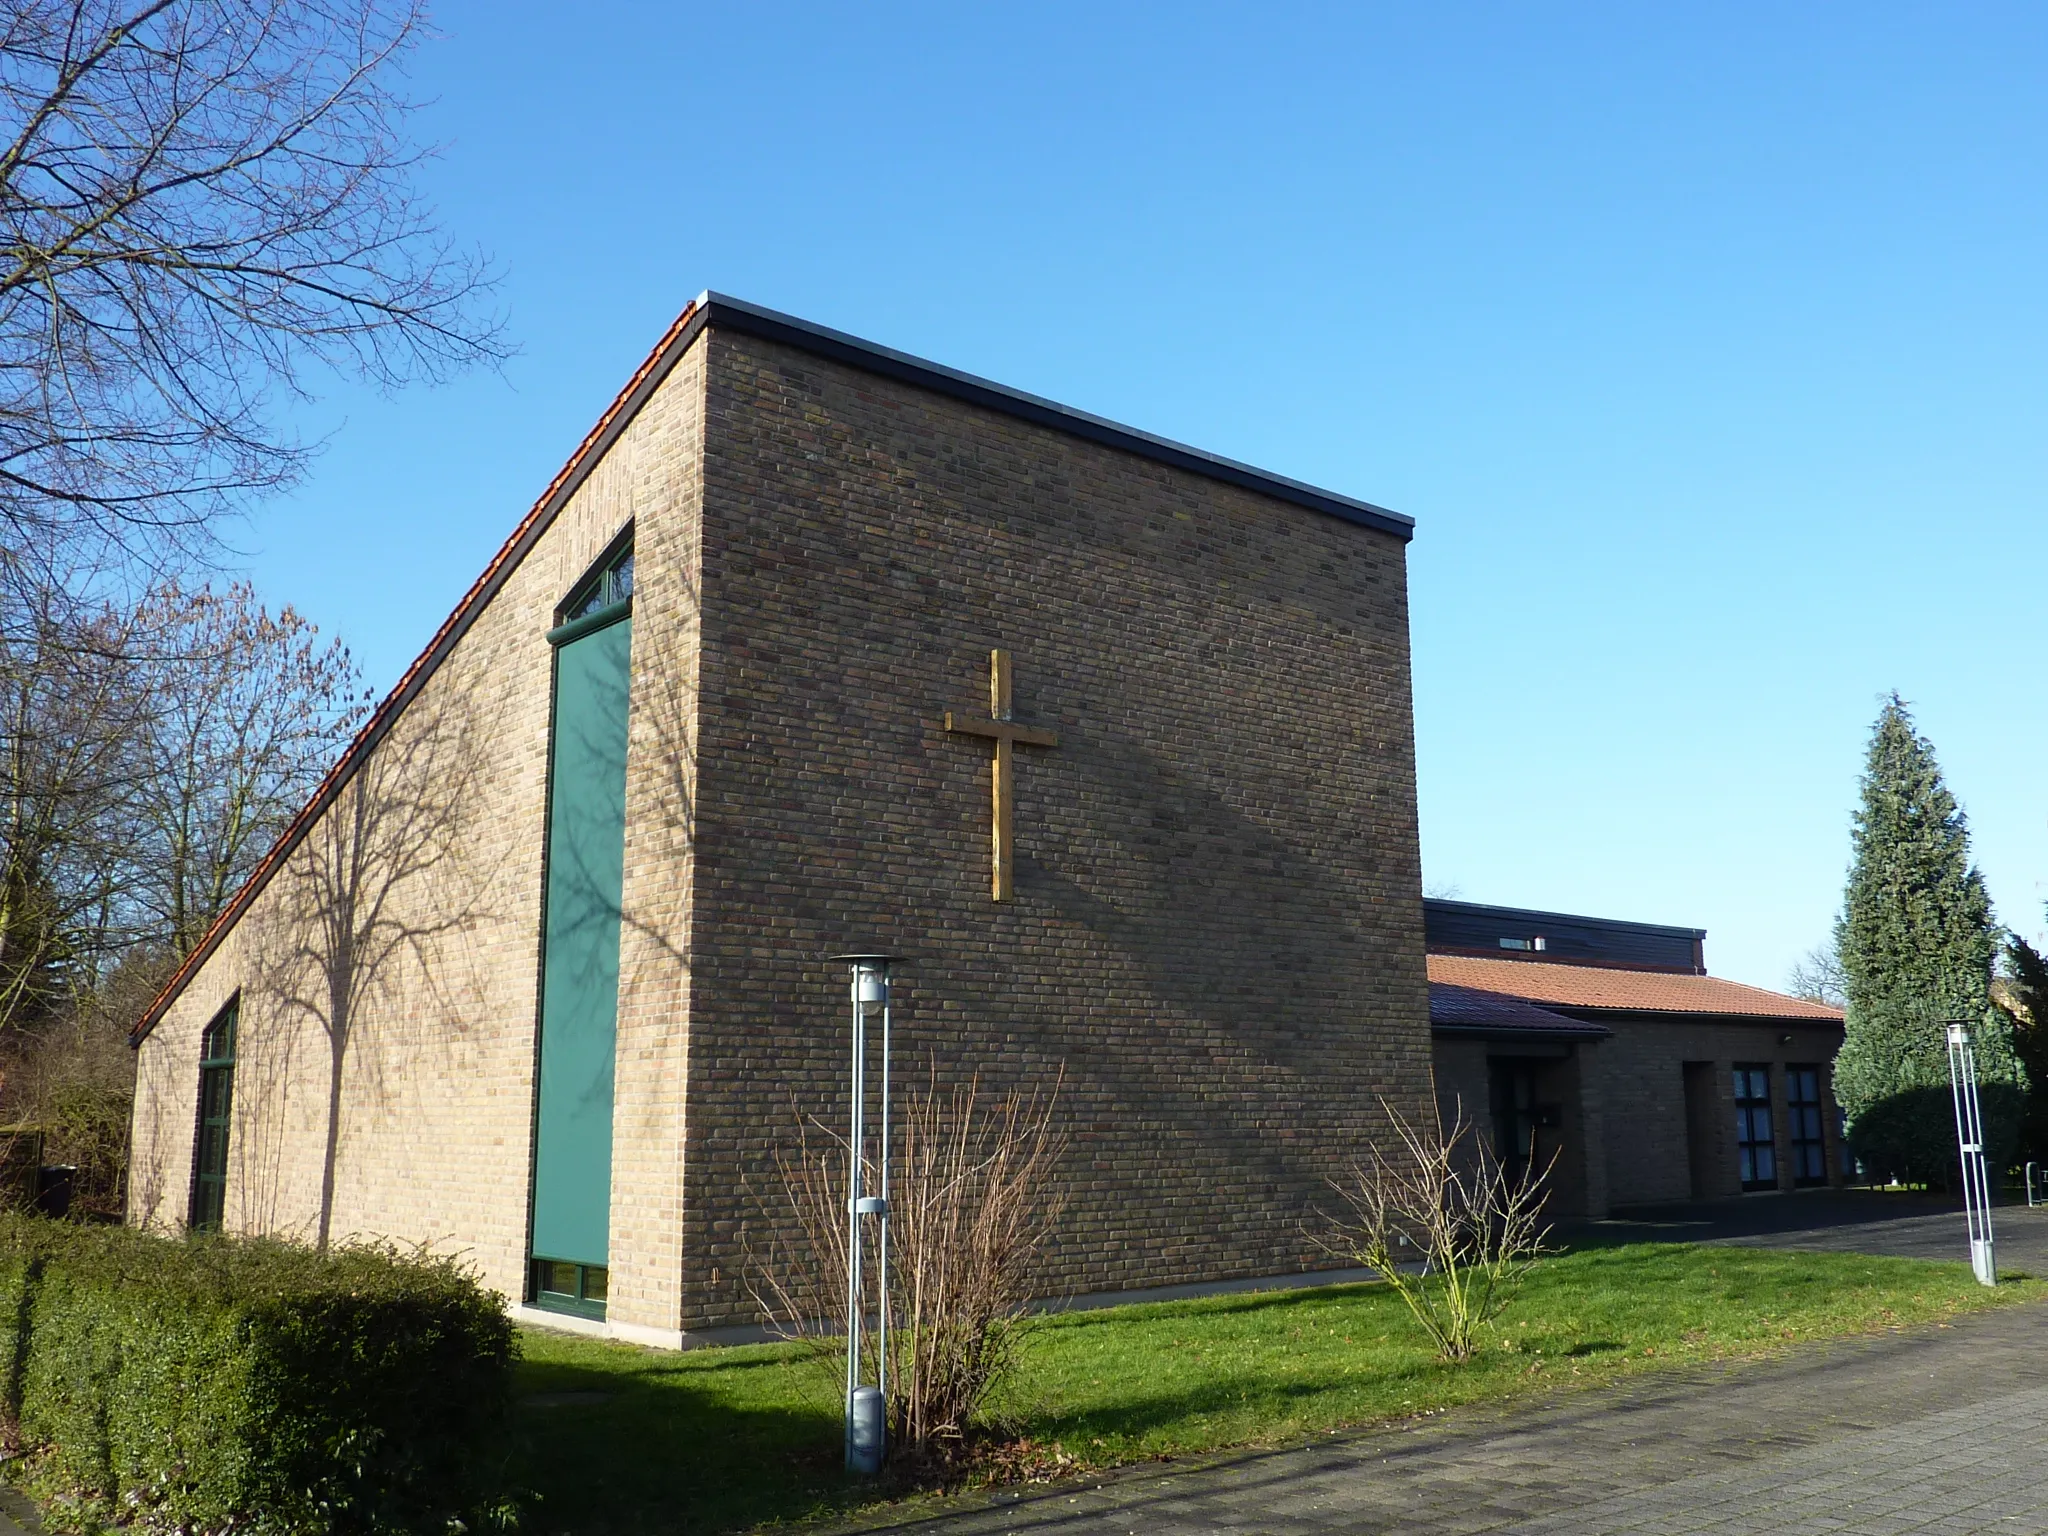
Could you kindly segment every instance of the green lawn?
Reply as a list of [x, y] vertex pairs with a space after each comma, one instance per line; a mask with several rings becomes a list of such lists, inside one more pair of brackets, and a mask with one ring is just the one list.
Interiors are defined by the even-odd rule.
[[[1435, 1361], [1394, 1296], [1377, 1287], [1352, 1286], [1129, 1307], [1049, 1319], [1032, 1336], [1020, 1377], [998, 1407], [1022, 1435], [1091, 1466], [1274, 1441], [1471, 1402], [1611, 1379], [1618, 1374], [1705, 1359], [1763, 1353], [1803, 1340], [1937, 1321], [1957, 1312], [2048, 1295], [2043, 1282], [2016, 1279], [1987, 1292], [1962, 1264], [1675, 1245], [1637, 1245], [1576, 1252], [1546, 1260], [1481, 1357], [1461, 1367]], [[671, 1354], [529, 1330], [522, 1333], [522, 1474], [536, 1501], [530, 1528], [544, 1533], [715, 1532], [849, 1511], [875, 1500], [877, 1491], [850, 1486], [839, 1473], [839, 1362], [811, 1359], [784, 1345]]]

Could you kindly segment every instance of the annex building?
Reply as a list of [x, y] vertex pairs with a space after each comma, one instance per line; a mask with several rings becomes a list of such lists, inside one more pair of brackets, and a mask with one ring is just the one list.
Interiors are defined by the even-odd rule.
[[[898, 1073], [1060, 1094], [1067, 1206], [1043, 1279], [1049, 1293], [1102, 1292], [1320, 1266], [1303, 1214], [1395, 1109], [1418, 1116], [1429, 1104], [1432, 1039], [1418, 856], [1403, 517], [714, 293], [687, 308], [472, 587], [259, 871], [139, 1024], [130, 1219], [304, 1238], [381, 1235], [462, 1253], [522, 1307], [653, 1344], [756, 1319], [744, 1271], [785, 1212], [775, 1171], [810, 1114], [839, 1122], [846, 1071], [845, 971], [826, 957], [856, 948], [897, 952]], [[1471, 1037], [1478, 1082], [1492, 1053], [1534, 1060], [1540, 1102], [1576, 1045]]]
[[1431, 1018], [1438, 1093], [1446, 1119], [1458, 1112], [1488, 1135], [1510, 1168], [1554, 1158], [1554, 1213], [1599, 1218], [1611, 1209], [1844, 1184], [1848, 1175], [1830, 1073], [1844, 1033], [1840, 1009], [1707, 975], [1702, 930], [1431, 899], [1424, 902]]

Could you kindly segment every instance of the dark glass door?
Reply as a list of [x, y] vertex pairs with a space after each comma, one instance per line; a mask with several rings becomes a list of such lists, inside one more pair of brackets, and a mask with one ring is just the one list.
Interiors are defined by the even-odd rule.
[[1519, 1181], [1538, 1156], [1538, 1130], [1544, 1118], [1537, 1102], [1537, 1063], [1497, 1058], [1489, 1063], [1495, 1150], [1502, 1169], [1512, 1181]]
[[1734, 1069], [1738, 1153], [1742, 1188], [1746, 1191], [1776, 1189], [1778, 1185], [1768, 1066], [1737, 1064]]
[[1786, 1085], [1788, 1106], [1790, 1154], [1795, 1184], [1803, 1186], [1819, 1185], [1827, 1183], [1819, 1070], [1817, 1066], [1792, 1065], [1787, 1067]]

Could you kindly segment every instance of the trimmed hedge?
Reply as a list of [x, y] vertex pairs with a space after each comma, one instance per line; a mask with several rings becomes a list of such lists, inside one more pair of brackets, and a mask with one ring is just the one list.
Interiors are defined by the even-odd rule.
[[80, 1530], [108, 1524], [155, 1532], [398, 1533], [505, 1524], [513, 1333], [501, 1302], [451, 1262], [406, 1256], [388, 1248], [348, 1247], [323, 1256], [285, 1243], [214, 1239], [178, 1241], [115, 1228], [84, 1228], [11, 1215], [0, 1219], [0, 1426], [20, 1458], [9, 1474], [44, 1499], [56, 1524]]

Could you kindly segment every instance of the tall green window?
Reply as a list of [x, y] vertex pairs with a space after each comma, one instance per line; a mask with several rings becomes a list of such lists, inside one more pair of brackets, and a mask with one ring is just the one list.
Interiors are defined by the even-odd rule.
[[219, 1231], [224, 1217], [239, 998], [229, 1001], [202, 1034], [194, 1170], [188, 1226], [195, 1232]]
[[601, 1318], [607, 1291], [614, 1069], [624, 845], [632, 555], [629, 530], [570, 594], [548, 639], [554, 647], [554, 703], [551, 741], [529, 1296], [537, 1305]]

